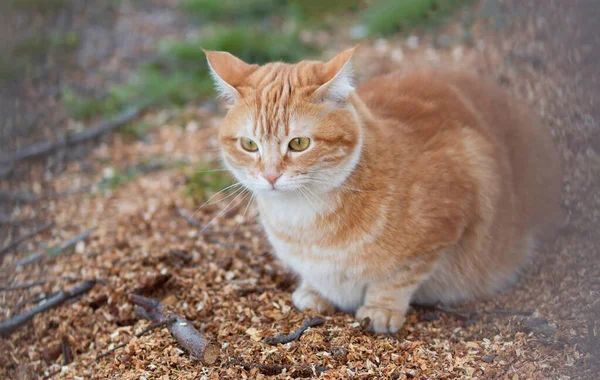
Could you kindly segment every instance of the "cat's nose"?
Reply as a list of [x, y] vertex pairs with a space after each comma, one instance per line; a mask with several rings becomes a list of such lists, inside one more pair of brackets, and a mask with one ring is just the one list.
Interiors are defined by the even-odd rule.
[[281, 177], [282, 173], [264, 172], [266, 173], [262, 173], [263, 178], [265, 178], [270, 185], [274, 185], [278, 178]]

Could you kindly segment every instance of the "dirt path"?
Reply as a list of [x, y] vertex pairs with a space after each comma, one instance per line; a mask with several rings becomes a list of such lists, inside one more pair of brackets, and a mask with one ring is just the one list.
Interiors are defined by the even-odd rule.
[[[318, 372], [303, 366], [317, 365], [329, 368], [322, 376], [332, 378], [554, 378], [595, 379], [599, 370], [600, 258], [598, 254], [600, 202], [600, 69], [600, 6], [595, 0], [553, 1], [484, 0], [476, 25], [461, 21], [445, 30], [441, 36], [394, 37], [364, 45], [356, 58], [357, 72], [366, 77], [393, 69], [408, 69], [426, 64], [453, 66], [492, 77], [537, 109], [553, 135], [565, 162], [565, 193], [563, 207], [569, 221], [553, 246], [542, 248], [516, 287], [493, 299], [463, 306], [480, 312], [476, 315], [423, 310], [411, 310], [406, 327], [396, 336], [376, 336], [363, 332], [350, 315], [338, 314], [326, 319], [325, 325], [311, 329], [298, 341], [282, 346], [266, 346], [260, 338], [295, 329], [307, 315], [294, 310], [290, 297], [293, 281], [272, 257], [251, 209], [244, 218], [245, 203], [221, 217], [202, 234], [178, 215], [177, 208], [193, 211], [195, 207], [182, 191], [189, 172], [177, 166], [139, 176], [113, 190], [91, 197], [84, 194], [18, 207], [10, 216], [19, 219], [44, 214], [59, 226], [27, 247], [36, 250], [41, 240], [52, 246], [94, 225], [97, 229], [89, 240], [78, 245], [72, 255], [62, 255], [16, 271], [10, 266], [26, 253], [8, 256], [0, 269], [0, 284], [27, 282], [34, 277], [48, 282], [31, 289], [0, 294], [2, 320], [11, 316], [17, 305], [35, 293], [57, 291], [85, 278], [99, 277], [107, 281], [77, 302], [35, 318], [33, 324], [0, 342], [0, 368], [1, 378], [30, 378], [45, 371], [66, 377], [129, 378], [170, 376], [177, 378], [254, 378], [266, 373], [307, 377]], [[65, 172], [43, 184], [57, 192], [100, 182], [112, 170], [156, 157], [193, 162], [215, 157], [215, 130], [221, 117], [208, 110], [191, 107], [179, 115], [157, 110], [144, 117], [165, 126], [140, 142], [119, 134], [95, 150], [88, 160], [100, 170], [88, 174], [82, 162], [68, 162]], [[130, 337], [147, 325], [134, 319], [126, 294], [136, 288], [146, 295], [160, 298], [221, 345], [221, 360], [214, 366], [205, 367], [187, 357], [164, 329], [132, 340], [125, 348], [97, 362], [95, 356]], [[219, 213], [227, 202], [204, 208], [193, 216], [204, 225]], [[482, 312], [496, 309], [533, 310], [535, 320]], [[74, 363], [62, 369], [64, 345], [73, 353]], [[285, 372], [263, 367], [272, 363], [287, 365]], [[473, 38], [443, 42], [467, 31]], [[32, 187], [41, 186], [34, 178]]]

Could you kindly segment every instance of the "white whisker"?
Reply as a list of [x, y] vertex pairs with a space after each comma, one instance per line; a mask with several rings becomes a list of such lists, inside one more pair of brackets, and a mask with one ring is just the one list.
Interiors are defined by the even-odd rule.
[[207, 224], [201, 229], [200, 233], [202, 233], [219, 217], [238, 205], [239, 205], [240, 202], [231, 207], [228, 207], [237, 200], [238, 200], [240, 196], [245, 196], [242, 198], [242, 202], [244, 198], [245, 199], [246, 192], [250, 190], [244, 188], [242, 192], [237, 195], [226, 207]]
[[236, 226], [229, 235], [230, 238], [244, 220], [247, 212], [250, 206], [251, 205], [255, 198], [255, 194], [253, 193], [251, 193], [250, 199], [245, 209], [241, 219]]
[[315, 213], [316, 211], [317, 215], [320, 215], [319, 209], [316, 206], [308, 196], [305, 192], [304, 194], [303, 188], [307, 188], [304, 186], [300, 187], [299, 186], [298, 190], [311, 204], [315, 210]]
[[229, 169], [224, 168], [222, 169], [210, 169], [204, 170], [194, 171], [195, 174], [201, 174], [217, 172], [229, 171]]
[[241, 188], [243, 188], [243, 182], [239, 182], [235, 183], [221, 190], [212, 196], [208, 199], [200, 206], [195, 210], [192, 216], [193, 217], [205, 206], [213, 199], [222, 193], [233, 187], [237, 186], [241, 187], [236, 189], [235, 190], [232, 194], [230, 194], [223, 199], [219, 200], [222, 201], [228, 198], [234, 194], [238, 193]]

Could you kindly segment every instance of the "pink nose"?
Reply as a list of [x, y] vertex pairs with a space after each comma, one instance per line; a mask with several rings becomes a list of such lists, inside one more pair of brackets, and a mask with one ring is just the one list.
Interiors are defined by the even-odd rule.
[[262, 175], [267, 181], [270, 185], [274, 185], [277, 180], [281, 175], [281, 173], [262, 173]]

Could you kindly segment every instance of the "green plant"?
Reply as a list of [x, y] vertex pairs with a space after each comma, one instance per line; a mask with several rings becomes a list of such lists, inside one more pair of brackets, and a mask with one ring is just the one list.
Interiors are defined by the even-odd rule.
[[453, 11], [460, 7], [473, 1], [471, 0], [378, 0], [367, 8], [362, 17], [362, 21], [368, 29], [370, 35], [384, 35], [402, 31], [421, 26], [433, 26], [440, 23]]
[[45, 12], [54, 13], [59, 11], [69, 6], [68, 0], [10, 0], [8, 4], [11, 9], [23, 11], [30, 11]]
[[156, 128], [156, 125], [143, 121], [138, 123], [129, 123], [122, 127], [121, 131], [123, 134], [131, 136], [137, 139], [139, 139], [146, 135], [150, 131]]
[[222, 21], [227, 20], [239, 22], [242, 19], [255, 19], [267, 17], [282, 9], [286, 4], [287, 0], [246, 0], [242, 1], [236, 0], [186, 0], [181, 4], [184, 9], [195, 16], [212, 21]]
[[186, 195], [191, 198], [195, 204], [202, 204], [213, 195], [233, 184], [233, 179], [227, 172], [220, 169], [216, 169], [216, 165], [209, 163], [200, 163], [193, 169], [195, 169], [188, 177], [185, 189]]
[[132, 166], [127, 167], [123, 169], [115, 168], [108, 168], [104, 171], [104, 175], [97, 185], [98, 192], [102, 194], [108, 190], [111, 190], [136, 178], [136, 176], [153, 172], [171, 167], [177, 167], [186, 164], [179, 161], [172, 162], [162, 157], [152, 157], [152, 158], [139, 162]]

